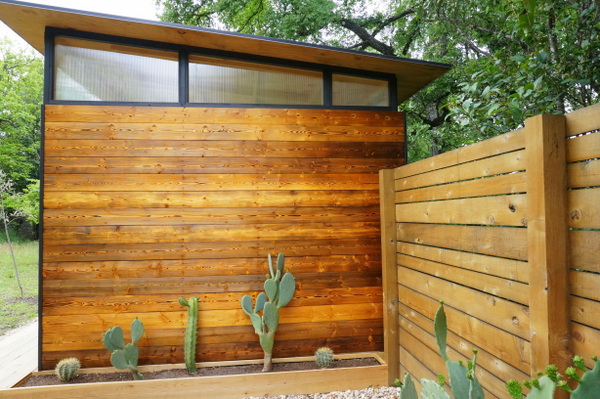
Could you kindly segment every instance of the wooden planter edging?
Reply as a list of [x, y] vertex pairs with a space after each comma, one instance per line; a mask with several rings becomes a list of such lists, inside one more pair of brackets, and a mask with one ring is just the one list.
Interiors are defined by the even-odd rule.
[[[372, 357], [381, 364], [373, 366], [308, 370], [198, 377], [136, 381], [105, 382], [61, 385], [15, 388], [0, 390], [0, 397], [13, 398], [21, 398], [42, 397], [46, 399], [61, 398], [105, 398], [109, 397], [148, 398], [160, 397], [179, 398], [190, 398], [192, 394], [199, 395], [204, 399], [240, 399], [250, 396], [283, 395], [292, 395], [363, 389], [371, 386], [376, 387], [387, 385], [387, 366], [378, 353], [336, 355], [335, 359], [342, 359]], [[243, 361], [241, 362], [221, 362], [199, 363], [197, 367], [210, 367], [258, 363], [262, 361]], [[294, 362], [313, 361], [314, 357], [297, 357], [295, 358], [275, 359], [273, 363], [282, 362]], [[172, 368], [178, 365], [160, 365], [158, 366], [140, 366], [140, 372], [156, 371], [168, 367]], [[81, 373], [115, 372], [115, 368], [103, 368], [101, 369], [81, 369]]]

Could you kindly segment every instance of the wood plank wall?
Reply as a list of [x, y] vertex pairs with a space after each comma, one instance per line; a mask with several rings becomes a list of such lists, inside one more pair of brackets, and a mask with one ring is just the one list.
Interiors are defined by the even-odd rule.
[[114, 325], [123, 325], [127, 335], [132, 318], [138, 317], [147, 327], [141, 343], [140, 360], [142, 364], [183, 362], [183, 336], [188, 313], [177, 303], [180, 295], [200, 297], [198, 361], [262, 358], [262, 352], [247, 316], [240, 309], [240, 296], [262, 290], [268, 253], [285, 253], [287, 269], [297, 278], [297, 294], [289, 306], [283, 309], [274, 352], [275, 357], [311, 355], [318, 346], [328, 345], [338, 352], [381, 351], [383, 339], [378, 170], [403, 165], [403, 114], [392, 112], [265, 109], [88, 106], [46, 105], [45, 112], [43, 226], [42, 368], [52, 368], [61, 357], [78, 356], [86, 367], [109, 365], [109, 354], [100, 341], [105, 330]]
[[566, 129], [565, 134], [567, 138], [566, 151], [568, 192], [567, 199], [567, 219], [569, 227], [569, 267], [571, 332], [572, 338], [571, 342], [573, 353], [584, 357], [589, 368], [593, 364], [589, 358], [593, 355], [600, 356], [600, 177], [600, 104], [565, 115]]
[[[395, 230], [387, 228], [389, 220], [381, 220], [384, 227], [382, 242], [396, 241], [396, 248], [384, 250], [384, 292], [389, 292], [389, 283], [397, 289], [398, 346], [399, 361], [389, 369], [396, 369], [399, 377], [408, 372], [417, 378], [435, 378], [439, 372], [447, 374], [433, 335], [433, 318], [441, 300], [445, 301], [449, 327], [448, 341], [451, 358], [467, 361], [472, 355], [471, 348], [478, 348], [478, 375], [488, 398], [510, 398], [503, 384], [510, 379], [525, 380], [549, 363], [561, 364], [561, 371], [572, 353], [584, 356], [591, 366], [590, 356], [599, 354], [600, 340], [600, 282], [597, 256], [600, 250], [600, 119], [600, 104], [565, 116], [541, 116], [529, 119], [524, 128], [480, 143], [398, 168], [382, 175], [382, 194], [391, 187], [394, 195], [382, 198], [382, 215], [386, 215], [391, 203], [395, 208]], [[543, 160], [562, 160], [562, 164], [541, 168], [534, 166]], [[560, 199], [563, 195], [567, 198], [561, 210], [551, 209]], [[546, 146], [556, 137], [564, 142], [559, 145]], [[565, 174], [569, 189], [561, 182], [560, 173]], [[555, 151], [561, 147], [566, 154], [561, 158]], [[386, 303], [393, 307], [394, 300], [386, 297]], [[536, 265], [529, 266], [532, 259], [536, 259]], [[551, 232], [557, 225], [561, 231]], [[545, 251], [542, 255], [531, 251]]]

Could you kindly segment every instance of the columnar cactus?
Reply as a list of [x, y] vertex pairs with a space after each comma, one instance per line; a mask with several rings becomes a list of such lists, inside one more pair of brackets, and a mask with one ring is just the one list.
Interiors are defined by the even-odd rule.
[[197, 373], [196, 362], [197, 329], [198, 323], [198, 297], [190, 297], [189, 301], [186, 301], [184, 297], [180, 297], [179, 302], [183, 307], [188, 307], [188, 323], [186, 329], [184, 344], [184, 355], [187, 372], [193, 374]]
[[[295, 280], [292, 274], [288, 272], [282, 277], [284, 262], [284, 255], [280, 252], [277, 258], [277, 269], [274, 270], [270, 253], [268, 256], [269, 273], [264, 284], [265, 292], [258, 295], [256, 299], [256, 303], [254, 308], [252, 298], [248, 295], [244, 295], [241, 299], [241, 305], [244, 312], [249, 316], [256, 333], [259, 337], [259, 341], [264, 353], [264, 362], [263, 371], [272, 371], [272, 353], [274, 342], [274, 336], [279, 323], [279, 309], [287, 305], [293, 297], [295, 290]], [[258, 314], [262, 311], [262, 315]]]
[[139, 373], [137, 368], [139, 351], [135, 344], [140, 339], [144, 332], [144, 328], [143, 323], [136, 318], [131, 325], [132, 342], [125, 345], [122, 327], [118, 326], [109, 328], [105, 333], [102, 341], [108, 350], [112, 352], [110, 360], [112, 365], [118, 369], [129, 369], [132, 373], [135, 379], [140, 380], [144, 380], [143, 376]]
[[333, 352], [331, 348], [327, 347], [320, 347], [315, 353], [315, 361], [319, 368], [330, 368], [333, 363]]
[[60, 380], [64, 382], [68, 382], [72, 380], [76, 376], [78, 371], [80, 368], [80, 361], [76, 358], [67, 358], [59, 361], [55, 369], [55, 374]]

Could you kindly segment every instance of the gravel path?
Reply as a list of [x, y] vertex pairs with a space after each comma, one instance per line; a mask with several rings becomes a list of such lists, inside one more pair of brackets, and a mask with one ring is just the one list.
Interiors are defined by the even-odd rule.
[[398, 399], [398, 387], [382, 387], [380, 388], [368, 388], [361, 390], [338, 392], [323, 393], [302, 395], [289, 395], [254, 397], [250, 397], [245, 399]]

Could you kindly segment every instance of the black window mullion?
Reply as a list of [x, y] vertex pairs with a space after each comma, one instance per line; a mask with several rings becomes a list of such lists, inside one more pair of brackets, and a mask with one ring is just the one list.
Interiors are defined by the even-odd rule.
[[332, 107], [333, 100], [332, 97], [333, 86], [332, 79], [332, 72], [329, 70], [323, 70], [323, 107]]
[[181, 50], [179, 53], [179, 102], [181, 106], [183, 106], [189, 103], [189, 61], [188, 52]]

